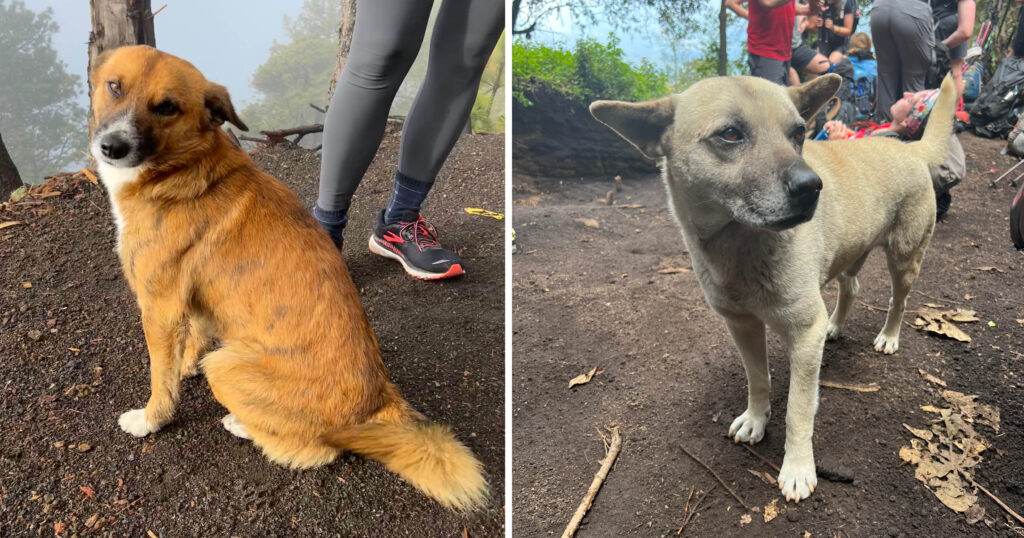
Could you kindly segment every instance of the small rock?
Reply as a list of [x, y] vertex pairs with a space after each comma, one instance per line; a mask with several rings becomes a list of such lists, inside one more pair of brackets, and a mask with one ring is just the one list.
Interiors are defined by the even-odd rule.
[[34, 341], [38, 341], [42, 338], [43, 334], [41, 331], [37, 330], [30, 330], [27, 334], [28, 338]]
[[63, 441], [58, 441], [54, 443], [54, 447], [57, 448], [62, 448], [65, 446], [65, 442]]
[[800, 521], [800, 517], [798, 512], [794, 511], [791, 511], [786, 514], [786, 518], [789, 522], [796, 523]]
[[80, 452], [86, 452], [90, 451], [93, 447], [88, 443], [79, 443], [76, 448]]

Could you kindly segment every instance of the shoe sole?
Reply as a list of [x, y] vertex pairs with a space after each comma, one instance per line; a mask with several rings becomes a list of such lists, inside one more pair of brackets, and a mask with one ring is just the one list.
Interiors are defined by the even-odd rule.
[[379, 243], [374, 235], [371, 235], [368, 243], [369, 250], [373, 253], [383, 257], [395, 260], [401, 263], [407, 274], [421, 280], [437, 280], [455, 277], [465, 273], [460, 264], [453, 264], [445, 273], [433, 273], [420, 270], [408, 264], [404, 258]]

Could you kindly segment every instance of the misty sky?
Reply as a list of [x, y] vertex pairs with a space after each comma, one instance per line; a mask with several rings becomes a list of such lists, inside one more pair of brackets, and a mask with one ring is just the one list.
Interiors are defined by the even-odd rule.
[[[158, 48], [188, 60], [199, 68], [209, 79], [227, 86], [237, 107], [241, 108], [256, 97], [248, 84], [255, 69], [266, 60], [274, 40], [285, 41], [282, 19], [284, 15], [296, 16], [303, 0], [152, 0], [153, 10], [168, 5], [155, 17], [155, 35]], [[89, 2], [85, 0], [25, 0], [26, 7], [37, 12], [51, 6], [60, 29], [52, 40], [61, 60], [67, 64], [69, 71], [82, 79], [80, 101], [87, 106], [86, 88], [87, 42], [91, 26]]]

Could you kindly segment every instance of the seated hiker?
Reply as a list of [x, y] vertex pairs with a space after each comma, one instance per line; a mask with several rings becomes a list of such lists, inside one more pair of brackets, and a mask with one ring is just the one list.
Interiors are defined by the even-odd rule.
[[831, 65], [827, 58], [806, 42], [804, 35], [808, 28], [809, 24], [807, 16], [798, 14], [795, 20], [792, 52], [789, 73], [791, 87], [801, 84], [800, 74], [804, 74], [804, 80], [811, 80], [825, 73], [830, 69]]
[[[893, 121], [889, 123], [878, 125], [866, 122], [856, 125], [861, 128], [855, 129], [839, 121], [826, 122], [823, 129], [827, 134], [829, 140], [837, 140], [870, 136], [893, 136], [905, 140], [918, 140], [924, 132], [923, 127], [939, 93], [938, 89], [906, 94], [889, 108]], [[930, 170], [937, 199], [937, 219], [945, 214], [950, 207], [951, 201], [950, 189], [962, 180], [966, 172], [965, 155], [957, 137], [953, 134], [950, 139], [950, 150], [946, 163]]]

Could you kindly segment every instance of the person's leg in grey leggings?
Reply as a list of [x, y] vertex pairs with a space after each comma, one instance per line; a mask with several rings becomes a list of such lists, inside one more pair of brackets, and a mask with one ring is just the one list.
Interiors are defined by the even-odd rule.
[[408, 115], [402, 135], [396, 187], [384, 217], [386, 223], [397, 222], [405, 212], [419, 211], [423, 198], [406, 197], [403, 191], [405, 179], [424, 184], [432, 184], [467, 122], [477, 95], [482, 73], [504, 26], [504, 8], [502, 0], [445, 0], [437, 16], [431, 42], [427, 73]]
[[931, 63], [935, 37], [932, 33], [931, 11], [929, 5], [915, 0], [878, 0], [872, 10], [871, 29], [876, 51], [878, 73], [877, 82], [875, 114], [887, 120], [891, 120], [890, 107], [902, 97], [903, 92], [915, 92], [924, 90], [925, 75]]
[[314, 215], [340, 247], [342, 235], [352, 195], [376, 153], [384, 132], [389, 110], [395, 95], [419, 51], [431, 9], [431, 1], [373, 0], [359, 5], [352, 43], [345, 67], [340, 77], [325, 120], [319, 195]]

